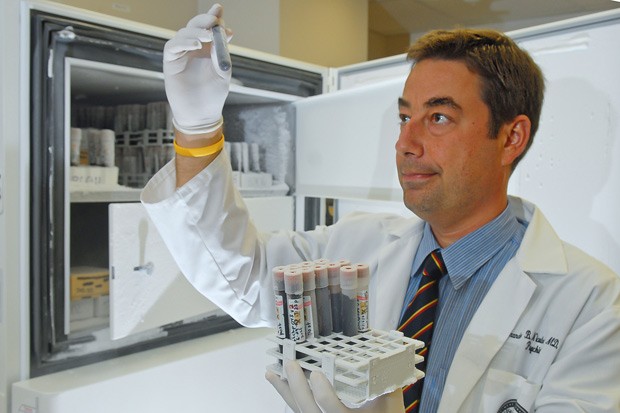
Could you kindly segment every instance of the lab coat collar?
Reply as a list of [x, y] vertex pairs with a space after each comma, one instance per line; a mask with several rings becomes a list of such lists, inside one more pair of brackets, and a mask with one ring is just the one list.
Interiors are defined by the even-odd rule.
[[406, 219], [403, 225], [403, 220], [397, 219], [389, 220], [384, 223], [385, 227], [387, 233], [394, 237], [399, 238], [408, 238], [412, 236], [421, 235], [424, 227], [424, 221], [415, 215], [411, 217]]
[[518, 219], [524, 221], [528, 226], [521, 245], [514, 259], [510, 260], [501, 272], [474, 315], [461, 341], [448, 374], [438, 412], [450, 413], [459, 411], [462, 405], [486, 371], [494, 357], [504, 344], [520, 319], [537, 287], [531, 277], [533, 273], [564, 274], [568, 271], [566, 259], [561, 241], [544, 216], [533, 204], [518, 198], [511, 197], [509, 201]]
[[[525, 248], [520, 248], [517, 253], [517, 258], [523, 271], [530, 273], [564, 274], [568, 271], [562, 241], [544, 215], [533, 203], [518, 197], [509, 196], [509, 205], [518, 220], [528, 225], [522, 244]], [[420, 218], [414, 216], [407, 221], [407, 225], [403, 225], [401, 220], [394, 220], [386, 223], [386, 229], [389, 234], [397, 238], [409, 238], [413, 235], [417, 237], [421, 236], [424, 224]], [[416, 237], [418, 243], [420, 238]]]
[[523, 239], [522, 244], [517, 253], [517, 259], [522, 270], [527, 273], [565, 274], [568, 270], [563, 244], [561, 240], [541, 211], [533, 204], [520, 198], [514, 197], [510, 197], [509, 202], [512, 209], [519, 220], [529, 223]]

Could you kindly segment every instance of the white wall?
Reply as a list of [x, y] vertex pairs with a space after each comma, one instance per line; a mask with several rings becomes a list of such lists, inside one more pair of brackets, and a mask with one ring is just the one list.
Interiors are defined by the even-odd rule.
[[0, 73], [0, 253], [0, 413], [6, 413], [8, 409], [10, 384], [25, 377], [28, 368], [29, 342], [27, 323], [27, 270], [24, 259], [27, 243], [27, 228], [24, 227], [27, 215], [27, 192], [20, 189], [20, 181], [26, 180], [26, 165], [19, 160], [24, 158], [27, 151], [27, 138], [25, 133], [19, 126], [20, 105], [25, 103], [19, 99], [20, 87], [20, 73], [24, 72], [19, 64], [20, 31], [19, 26], [19, 0], [1, 0], [0, 5], [0, 54], [1, 58]]
[[[300, 1], [296, 0], [263, 0], [259, 1], [237, 0], [218, 0], [224, 7], [224, 18], [227, 26], [235, 32], [232, 43], [236, 45], [322, 66], [337, 67], [367, 61], [368, 27], [368, 5], [366, 1], [352, 0], [340, 0], [336, 2], [327, 0]], [[215, 0], [198, 0], [198, 11], [205, 12], [211, 7]]]
[[316, 0], [310, 1], [288, 0], [280, 0], [280, 55], [290, 58], [330, 67], [338, 67], [366, 61], [368, 54], [368, 2], [357, 0]]
[[[224, 18], [226, 26], [232, 29], [234, 33], [232, 43], [236, 45], [277, 55], [280, 51], [280, 0], [262, 0], [258, 1], [238, 0], [219, 0], [218, 2], [224, 6]], [[198, 11], [201, 13], [207, 12], [216, 1], [214, 0], [198, 0]]]

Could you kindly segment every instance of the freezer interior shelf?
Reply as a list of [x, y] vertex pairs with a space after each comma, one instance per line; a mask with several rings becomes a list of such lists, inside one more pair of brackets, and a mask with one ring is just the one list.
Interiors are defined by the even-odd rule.
[[301, 97], [277, 92], [246, 87], [241, 85], [233, 84], [230, 85], [230, 92], [226, 103], [231, 105], [250, 104], [266, 104], [273, 103], [292, 102], [301, 99]]
[[131, 188], [119, 185], [116, 188], [103, 190], [81, 189], [76, 189], [72, 188], [70, 191], [70, 202], [75, 203], [104, 202], [138, 202], [140, 199], [141, 188]]
[[[138, 103], [144, 103], [152, 101], [165, 100], [164, 83], [163, 73], [100, 62], [72, 58], [68, 59], [70, 67], [72, 93], [74, 102], [82, 104], [111, 105], [129, 102]], [[226, 103], [234, 105], [241, 104], [258, 104], [290, 102], [300, 99], [299, 96], [247, 87], [233, 80], [230, 87], [230, 92]], [[136, 100], [139, 95], [140, 101]]]

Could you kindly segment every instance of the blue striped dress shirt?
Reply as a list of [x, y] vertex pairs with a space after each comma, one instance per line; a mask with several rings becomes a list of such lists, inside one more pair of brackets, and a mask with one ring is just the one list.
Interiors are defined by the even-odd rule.
[[493, 283], [508, 261], [515, 255], [524, 235], [527, 223], [519, 221], [508, 206], [497, 218], [444, 249], [440, 248], [432, 233], [429, 224], [425, 225], [423, 236], [413, 261], [412, 273], [403, 307], [403, 311], [416, 292], [420, 278], [420, 267], [426, 256], [439, 247], [446, 266], [448, 274], [441, 279], [439, 287], [439, 302], [433, 336], [433, 345], [431, 346], [421, 401], [420, 413], [433, 413], [437, 411], [449, 369], [458, 346], [469, 323]]

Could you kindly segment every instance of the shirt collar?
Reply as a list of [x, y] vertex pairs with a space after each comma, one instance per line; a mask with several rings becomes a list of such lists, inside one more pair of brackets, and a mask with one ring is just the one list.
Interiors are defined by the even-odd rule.
[[509, 241], [518, 230], [520, 225], [514, 213], [507, 207], [500, 215], [482, 227], [460, 239], [445, 249], [441, 248], [437, 242], [428, 223], [425, 223], [422, 238], [414, 259], [413, 268], [418, 270], [427, 255], [435, 249], [439, 249], [447, 269], [451, 282], [455, 289], [459, 289], [466, 281], [500, 249]]

